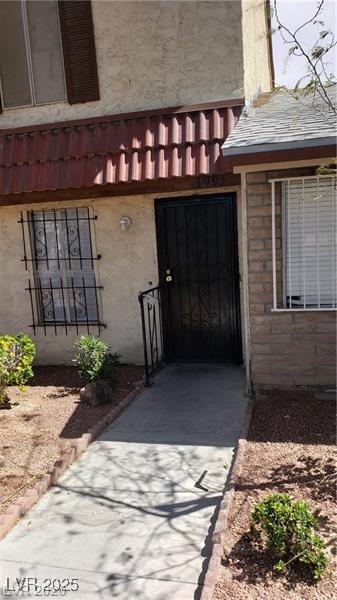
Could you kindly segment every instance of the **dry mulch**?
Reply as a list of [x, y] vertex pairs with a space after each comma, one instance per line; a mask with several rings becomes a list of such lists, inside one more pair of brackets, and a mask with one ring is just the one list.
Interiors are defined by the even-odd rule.
[[[230, 510], [225, 537], [224, 555], [220, 577], [213, 596], [213, 600], [320, 600], [336, 598], [337, 581], [335, 564], [337, 524], [335, 504], [335, 479], [328, 476], [336, 471], [335, 424], [335, 401], [319, 400], [303, 392], [271, 392], [256, 400], [248, 440], [243, 468]], [[253, 547], [247, 534], [250, 524], [250, 515], [255, 504], [269, 494], [287, 491], [293, 498], [307, 500], [318, 517], [319, 531], [327, 543], [330, 562], [329, 572], [319, 583], [313, 583], [305, 572], [293, 570], [287, 575], [275, 576], [272, 572], [272, 557], [262, 548]]]
[[114, 393], [112, 403], [94, 407], [80, 401], [79, 393], [83, 383], [74, 367], [34, 367], [35, 376], [29, 383], [27, 392], [21, 392], [17, 386], [9, 387], [8, 392], [12, 408], [0, 411], [0, 514], [5, 512], [10, 502], [24, 493], [24, 490], [37, 482], [39, 477], [45, 473], [59, 457], [62, 452], [69, 447], [74, 440], [86, 432], [122, 400], [133, 387], [132, 383], [141, 380], [144, 370], [140, 367], [123, 365], [119, 369], [119, 382]]

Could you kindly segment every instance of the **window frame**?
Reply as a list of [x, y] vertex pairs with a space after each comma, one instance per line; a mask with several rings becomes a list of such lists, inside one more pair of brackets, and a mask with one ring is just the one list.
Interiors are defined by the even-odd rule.
[[[99, 272], [96, 263], [102, 256], [96, 252], [95, 230], [90, 223], [98, 219], [91, 206], [49, 207], [30, 209], [21, 213], [21, 219], [17, 222], [21, 225], [23, 249], [23, 255], [21, 259], [30, 275], [25, 291], [29, 292], [32, 321], [31, 325], [35, 335], [37, 329], [43, 329], [46, 336], [47, 330], [54, 329], [56, 336], [59, 328], [64, 328], [66, 333], [75, 328], [76, 332], [85, 327], [90, 335], [93, 328], [97, 328], [98, 334], [106, 326], [102, 321], [102, 302], [101, 291], [103, 287], [99, 282]], [[46, 266], [39, 272], [39, 263]], [[50, 243], [47, 242], [47, 235], [50, 235]], [[48, 313], [49, 308], [51, 312], [50, 319]], [[50, 226], [50, 221], [56, 224]], [[84, 226], [79, 223], [85, 221]], [[80, 211], [86, 211], [82, 215]]]
[[24, 39], [27, 57], [27, 67], [29, 80], [30, 90], [32, 101], [30, 104], [23, 104], [16, 106], [6, 107], [4, 101], [4, 96], [1, 78], [1, 73], [0, 76], [0, 103], [2, 112], [17, 110], [28, 108], [58, 104], [64, 104], [68, 103], [64, 52], [63, 48], [60, 17], [57, 0], [55, 0], [57, 17], [58, 30], [58, 34], [61, 56], [63, 80], [64, 84], [65, 98], [62, 100], [57, 100], [45, 102], [36, 102], [36, 96], [32, 60], [28, 21], [27, 6], [27, 0], [19, 0], [20, 2], [21, 11], [23, 26]]
[[[34, 104], [6, 107], [6, 111], [45, 106], [56, 104], [81, 104], [100, 100], [100, 92], [96, 50], [96, 40], [93, 20], [92, 1], [90, 0], [57, 0], [58, 21], [60, 26], [62, 59], [66, 93], [65, 100], [48, 101], [42, 104], [34, 105]], [[1, 99], [3, 93], [0, 89], [0, 115], [3, 111]]]
[[[300, 177], [289, 177], [270, 179], [271, 189], [272, 235], [272, 270], [273, 292], [273, 302], [271, 310], [273, 312], [337, 312], [337, 296], [334, 300], [335, 306], [324, 307], [320, 306], [305, 306], [301, 307], [291, 306], [285, 306], [287, 295], [287, 277], [285, 255], [285, 244], [282, 242], [282, 266], [281, 271], [283, 291], [282, 292], [282, 298], [283, 306], [279, 308], [278, 303], [277, 267], [276, 219], [276, 185], [281, 184], [285, 184], [291, 181], [297, 180], [302, 182], [310, 179], [318, 181], [321, 179], [332, 179], [332, 185], [336, 183], [337, 179], [335, 174], [327, 175], [315, 175]], [[282, 221], [281, 228], [281, 240], [286, 239], [287, 234], [285, 230], [285, 208], [281, 189], [281, 217]], [[337, 226], [336, 220], [335, 227]]]

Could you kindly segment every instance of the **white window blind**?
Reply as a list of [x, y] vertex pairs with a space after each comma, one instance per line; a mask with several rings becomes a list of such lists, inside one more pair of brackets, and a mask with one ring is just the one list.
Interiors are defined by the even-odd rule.
[[65, 322], [69, 323], [94, 322], [98, 321], [97, 290], [93, 262], [89, 214], [87, 208], [76, 208], [72, 209], [33, 211], [30, 219], [31, 229], [32, 254], [37, 286], [37, 300], [39, 307], [41, 322], [46, 323]]
[[284, 308], [335, 308], [337, 304], [337, 279], [336, 275], [337, 255], [336, 223], [337, 217], [337, 203], [336, 176], [322, 176], [284, 180], [282, 184], [283, 218], [282, 238], [284, 275], [283, 282]]

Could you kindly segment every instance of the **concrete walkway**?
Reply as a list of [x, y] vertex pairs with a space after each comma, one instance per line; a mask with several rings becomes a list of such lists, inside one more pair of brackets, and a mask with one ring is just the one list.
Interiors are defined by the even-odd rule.
[[[85, 453], [17, 526], [0, 545], [0, 578], [3, 597], [10, 596], [5, 592], [7, 579], [12, 585], [16, 578], [36, 577], [41, 585], [47, 578], [72, 581], [73, 591], [66, 594], [66, 599], [85, 600], [116, 598], [120, 600], [191, 600], [199, 597], [208, 554], [212, 518], [220, 499], [227, 473], [246, 407], [244, 372], [241, 368], [215, 365], [169, 366], [156, 376], [154, 387], [144, 391]], [[200, 487], [194, 486], [204, 473]], [[37, 597], [31, 586], [31, 597]]]

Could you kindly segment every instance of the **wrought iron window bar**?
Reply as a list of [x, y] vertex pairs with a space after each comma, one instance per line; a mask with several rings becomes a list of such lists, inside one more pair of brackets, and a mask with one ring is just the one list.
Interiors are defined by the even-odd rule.
[[[97, 310], [97, 319], [89, 318], [88, 309], [87, 294], [88, 290], [94, 290], [96, 302], [96, 307], [98, 307], [98, 302], [97, 291], [103, 289], [103, 286], [96, 285], [96, 280], [93, 285], [86, 285], [83, 277], [82, 285], [75, 284], [71, 277], [71, 285], [64, 285], [62, 279], [60, 279], [59, 285], [53, 285], [51, 277], [48, 285], [43, 285], [40, 280], [38, 285], [33, 285], [29, 279], [28, 287], [24, 290], [29, 292], [32, 317], [32, 326], [35, 335], [37, 326], [43, 326], [45, 335], [48, 327], [53, 327], [56, 335], [58, 327], [63, 326], [67, 335], [68, 328], [75, 327], [78, 334], [79, 328], [85, 326], [89, 335], [93, 326], [98, 327], [98, 334], [106, 325], [99, 320]], [[74, 321], [69, 321], [67, 317], [65, 296], [70, 292], [73, 307]], [[60, 292], [62, 304], [63, 319], [57, 318], [56, 312], [54, 292]]]
[[[94, 261], [101, 259], [101, 254], [93, 255], [92, 248], [91, 232], [89, 232], [90, 256], [82, 256], [80, 238], [80, 222], [88, 222], [97, 220], [97, 215], [90, 215], [88, 207], [86, 217], [80, 217], [77, 207], [75, 211], [76, 216], [75, 219], [67, 217], [67, 209], [62, 209], [66, 212], [64, 217], [58, 217], [56, 209], [48, 209], [48, 212], [53, 212], [53, 218], [45, 218], [45, 211], [42, 211], [43, 218], [39, 219], [35, 218], [33, 210], [27, 213], [26, 219], [21, 211], [21, 217], [18, 222], [21, 226], [24, 255], [20, 262], [25, 262], [25, 269], [28, 270], [28, 263], [32, 263], [36, 266], [40, 263], [45, 262], [49, 271], [49, 263], [57, 263], [60, 268], [61, 262], [68, 262], [70, 269], [73, 262], [79, 261], [82, 269], [83, 263], [89, 260], [93, 269]], [[57, 256], [53, 257], [48, 252], [48, 243], [43, 240], [47, 240], [47, 223], [53, 223], [55, 227], [55, 232]], [[61, 256], [58, 243], [57, 223], [65, 223], [65, 227], [67, 244], [67, 256]], [[30, 256], [27, 251], [29, 247], [31, 249]], [[28, 236], [25, 226], [26, 223], [28, 227]], [[72, 224], [75, 220], [77, 227]], [[28, 242], [26, 241], [26, 237], [28, 237]]]
[[[103, 286], [97, 284], [94, 272], [94, 262], [101, 258], [101, 254], [93, 255], [90, 222], [97, 219], [97, 215], [92, 215], [87, 208], [49, 209], [34, 212], [30, 211], [24, 216], [23, 211], [19, 221], [21, 225], [24, 255], [21, 260], [28, 271], [28, 264], [33, 264], [33, 275], [25, 289], [29, 294], [32, 319], [31, 327], [36, 335], [37, 328], [43, 328], [45, 336], [52, 327], [56, 335], [59, 328], [64, 329], [67, 335], [70, 328], [75, 328], [77, 333], [84, 327], [89, 335], [93, 328], [97, 328], [99, 335], [102, 328], [106, 327], [99, 317], [100, 309], [100, 294]], [[83, 225], [87, 221], [87, 226]]]

